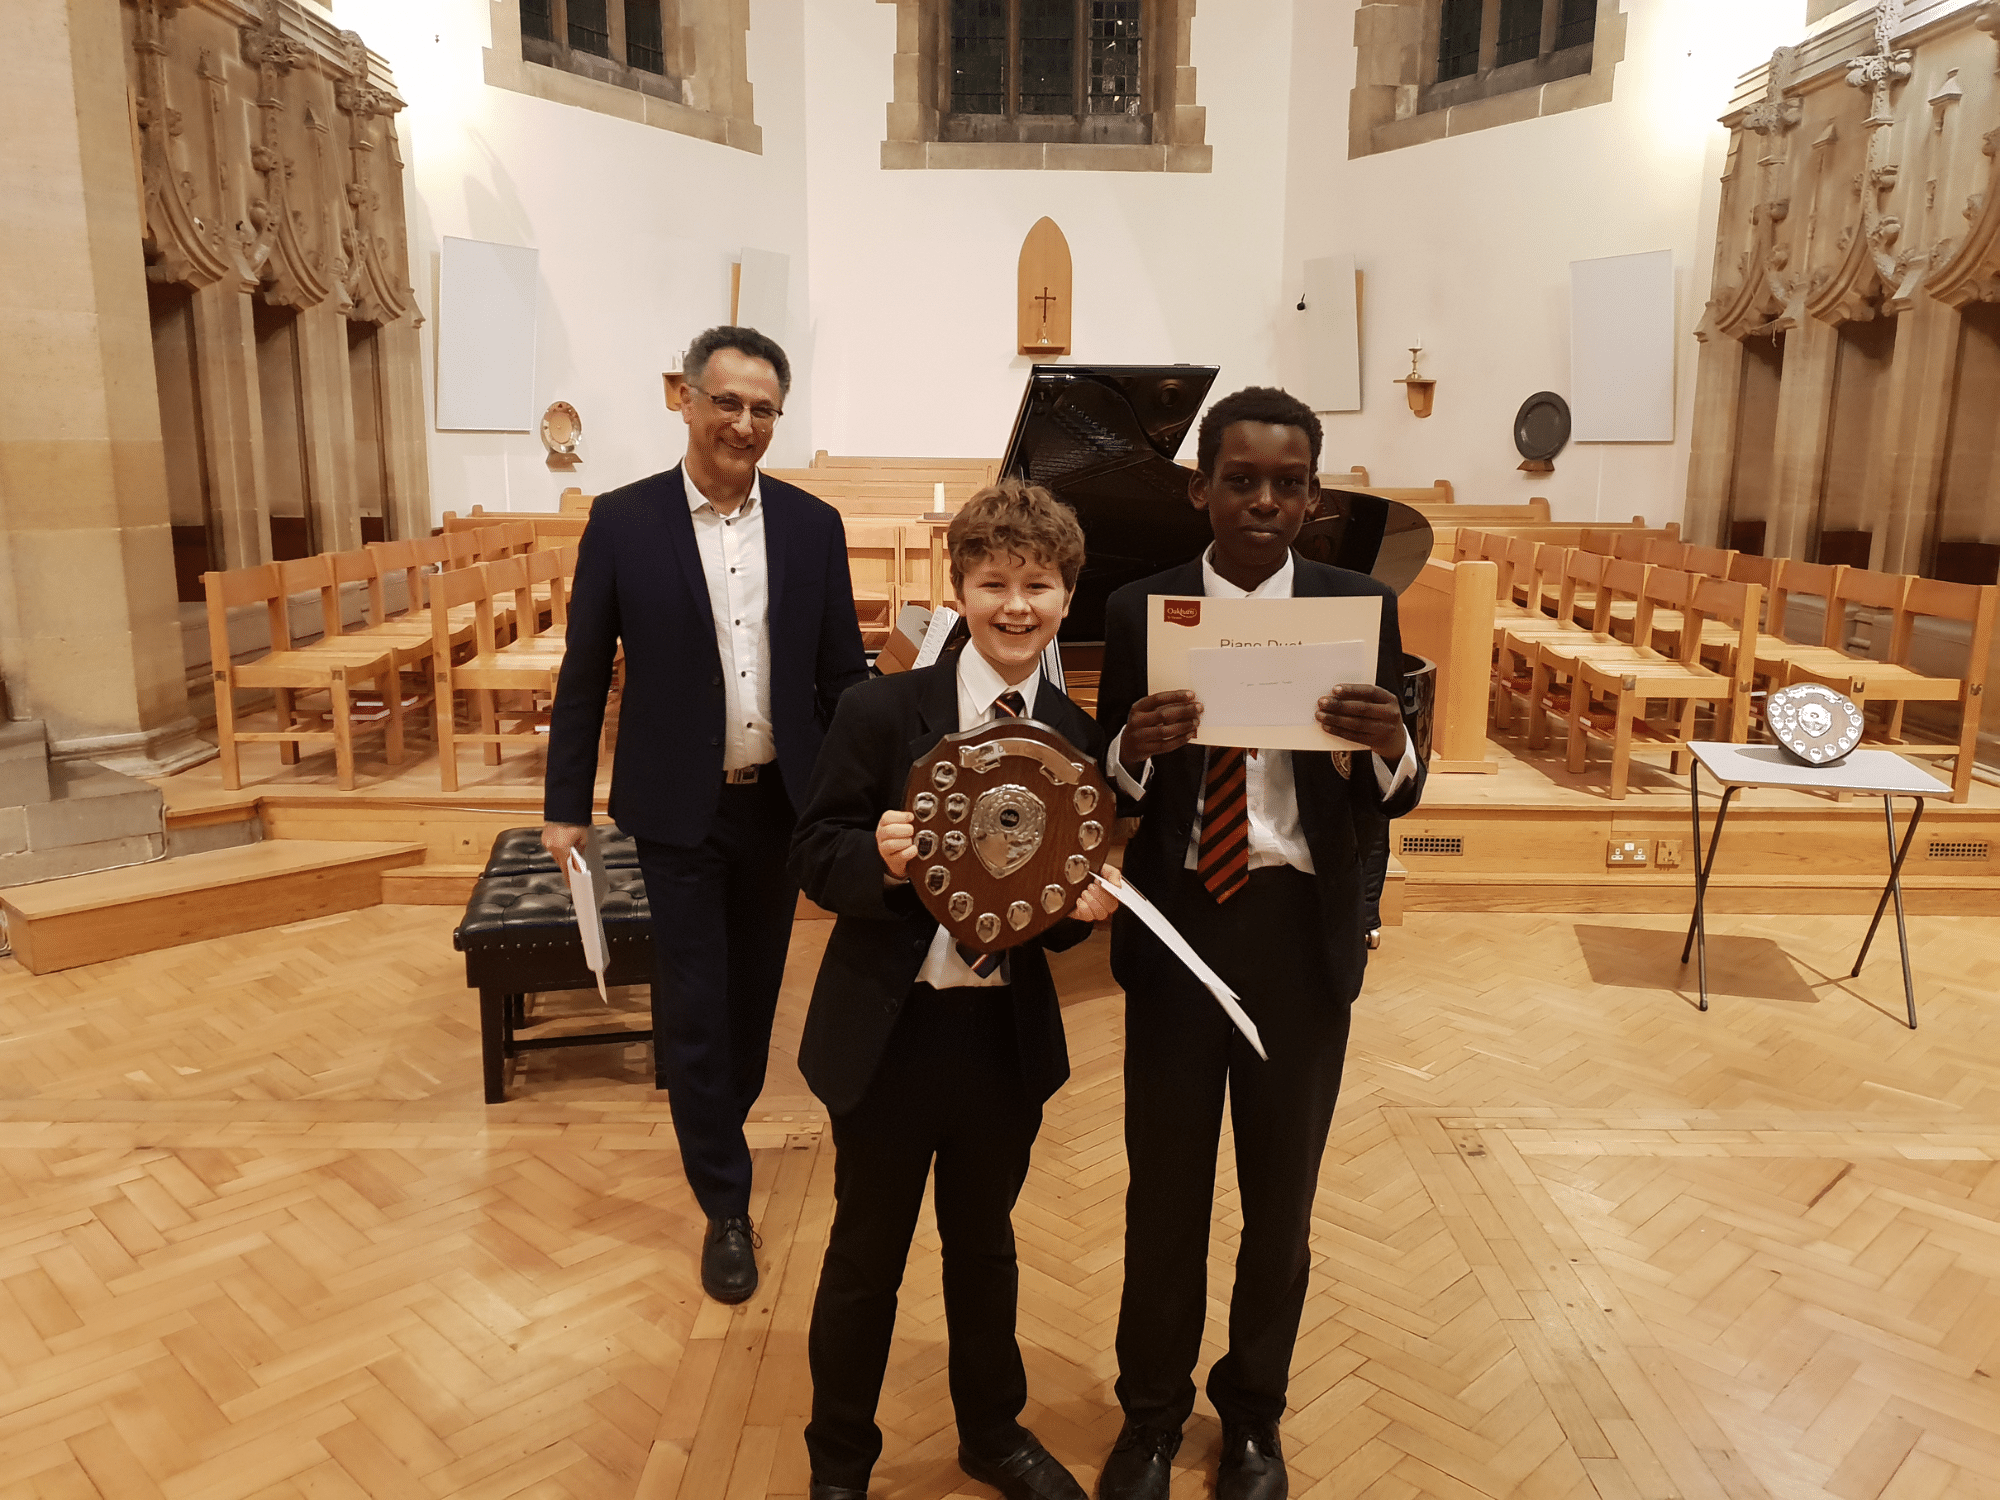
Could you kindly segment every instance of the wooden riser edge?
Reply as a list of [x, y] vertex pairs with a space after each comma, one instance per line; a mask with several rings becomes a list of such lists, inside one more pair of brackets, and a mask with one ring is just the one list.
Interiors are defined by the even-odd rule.
[[[1453, 879], [1413, 875], [1404, 893], [1405, 910], [1449, 912], [1583, 913], [1605, 912], [1690, 914], [1694, 884], [1689, 874], [1672, 877], [1627, 873], [1591, 880], [1480, 876]], [[1887, 870], [1877, 877], [1826, 877], [1815, 880], [1716, 875], [1708, 888], [1708, 909], [1714, 913], [1871, 915], [1881, 894]], [[1915, 876], [1903, 880], [1905, 910], [1912, 915], [1989, 915], [2000, 908], [2000, 879], [1955, 879]]]
[[[381, 881], [381, 899], [384, 904], [433, 905], [462, 908], [470, 898], [481, 872], [481, 866], [468, 864], [435, 864], [425, 863], [384, 871]], [[795, 914], [795, 920], [831, 920], [834, 915], [801, 896]]]

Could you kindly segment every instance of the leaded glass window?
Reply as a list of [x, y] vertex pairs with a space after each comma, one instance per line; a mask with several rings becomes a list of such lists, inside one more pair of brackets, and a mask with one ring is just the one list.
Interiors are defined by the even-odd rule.
[[1533, 59], [1540, 54], [1543, 0], [1501, 0], [1495, 66], [1504, 66]]
[[1478, 72], [1479, 64], [1482, 0], [1443, 0], [1440, 16], [1440, 39], [1437, 78], [1439, 82], [1470, 76]]
[[949, 0], [946, 115], [996, 117], [989, 128], [1001, 129], [1008, 120], [1034, 121], [1043, 132], [1063, 122], [1126, 116], [1136, 122], [1143, 112], [1143, 0]]
[[1558, 32], [1555, 44], [1557, 51], [1594, 42], [1597, 0], [1561, 0], [1558, 23]]
[[611, 56], [609, 19], [606, 0], [567, 0], [567, 22], [568, 44], [573, 49], [604, 57]]
[[1140, 52], [1141, 0], [1091, 0], [1089, 7], [1089, 86], [1086, 110], [1092, 114], [1138, 114], [1141, 109]]
[[656, 74], [665, 74], [665, 62], [662, 25], [661, 0], [624, 0], [625, 20], [626, 60], [630, 67]]

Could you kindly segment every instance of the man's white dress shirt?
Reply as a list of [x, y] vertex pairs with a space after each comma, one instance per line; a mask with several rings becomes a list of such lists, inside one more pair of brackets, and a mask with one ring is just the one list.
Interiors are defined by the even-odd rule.
[[[1245, 754], [1246, 796], [1249, 827], [1249, 870], [1286, 865], [1315, 874], [1309, 847], [1300, 825], [1291, 754], [1284, 752], [1261, 753], [1253, 750]], [[1238, 598], [1291, 598], [1296, 565], [1290, 552], [1281, 567], [1254, 589], [1246, 591], [1223, 578], [1213, 567], [1213, 546], [1202, 557], [1204, 592], [1209, 597]], [[1385, 800], [1416, 774], [1415, 749], [1406, 736], [1405, 752], [1393, 769], [1378, 754], [1367, 757]], [[1132, 798], [1143, 799], [1152, 773], [1151, 759], [1144, 763], [1136, 780], [1126, 771], [1119, 758], [1123, 728], [1111, 746], [1110, 759], [1115, 780]], [[1203, 795], [1198, 792], [1196, 814], [1185, 861], [1186, 869], [1198, 868]]]
[[[1033, 717], [1041, 678], [1040, 667], [1021, 685], [1010, 684], [970, 643], [960, 653], [957, 675], [958, 732], [981, 727], [997, 718], [992, 705], [1005, 691], [1019, 691], [1024, 701], [1023, 717]], [[918, 981], [939, 989], [962, 987], [996, 987], [1010, 982], [1008, 966], [1004, 963], [987, 976], [978, 976], [960, 954], [949, 930], [940, 924], [917, 977]]]
[[737, 770], [770, 762], [776, 757], [771, 717], [768, 573], [760, 474], [755, 475], [748, 495], [732, 514], [724, 515], [701, 493], [683, 464], [682, 473], [712, 613], [725, 695], [724, 770]]

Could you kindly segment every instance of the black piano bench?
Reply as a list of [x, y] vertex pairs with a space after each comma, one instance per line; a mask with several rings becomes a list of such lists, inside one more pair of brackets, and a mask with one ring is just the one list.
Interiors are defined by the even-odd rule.
[[[516, 1035], [527, 1021], [527, 997], [538, 992], [596, 989], [596, 980], [587, 966], [567, 882], [540, 846], [540, 828], [503, 831], [453, 936], [454, 947], [465, 954], [467, 985], [479, 991], [484, 1092], [488, 1104], [506, 1101], [506, 1060], [533, 1049], [651, 1041], [653, 1030], [635, 1028], [531, 1038]], [[610, 887], [602, 910], [608, 948], [607, 985], [652, 984], [655, 972], [652, 931], [645, 887], [629, 837], [611, 834], [602, 840]]]

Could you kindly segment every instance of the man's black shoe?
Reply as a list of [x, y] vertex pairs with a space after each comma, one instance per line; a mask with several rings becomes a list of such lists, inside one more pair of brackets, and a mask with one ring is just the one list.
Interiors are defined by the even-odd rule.
[[808, 1496], [808, 1500], [868, 1500], [867, 1489], [828, 1484], [815, 1479], [810, 1482]]
[[1141, 1425], [1127, 1418], [1101, 1472], [1098, 1485], [1098, 1500], [1165, 1500], [1169, 1493], [1172, 1473], [1171, 1460], [1183, 1441], [1181, 1431]]
[[1288, 1495], [1288, 1477], [1275, 1425], [1237, 1428], [1225, 1424], [1216, 1492], [1217, 1500], [1285, 1500]]
[[1039, 1441], [1030, 1436], [1027, 1442], [1013, 1453], [996, 1461], [983, 1460], [961, 1444], [958, 1456], [960, 1467], [968, 1476], [997, 1488], [1007, 1500], [1089, 1500], [1084, 1491], [1067, 1469], [1048, 1452]]
[[754, 1251], [758, 1242], [749, 1217], [731, 1217], [709, 1221], [701, 1259], [701, 1279], [704, 1291], [712, 1298], [726, 1304], [740, 1303], [753, 1295], [758, 1287], [758, 1272]]

